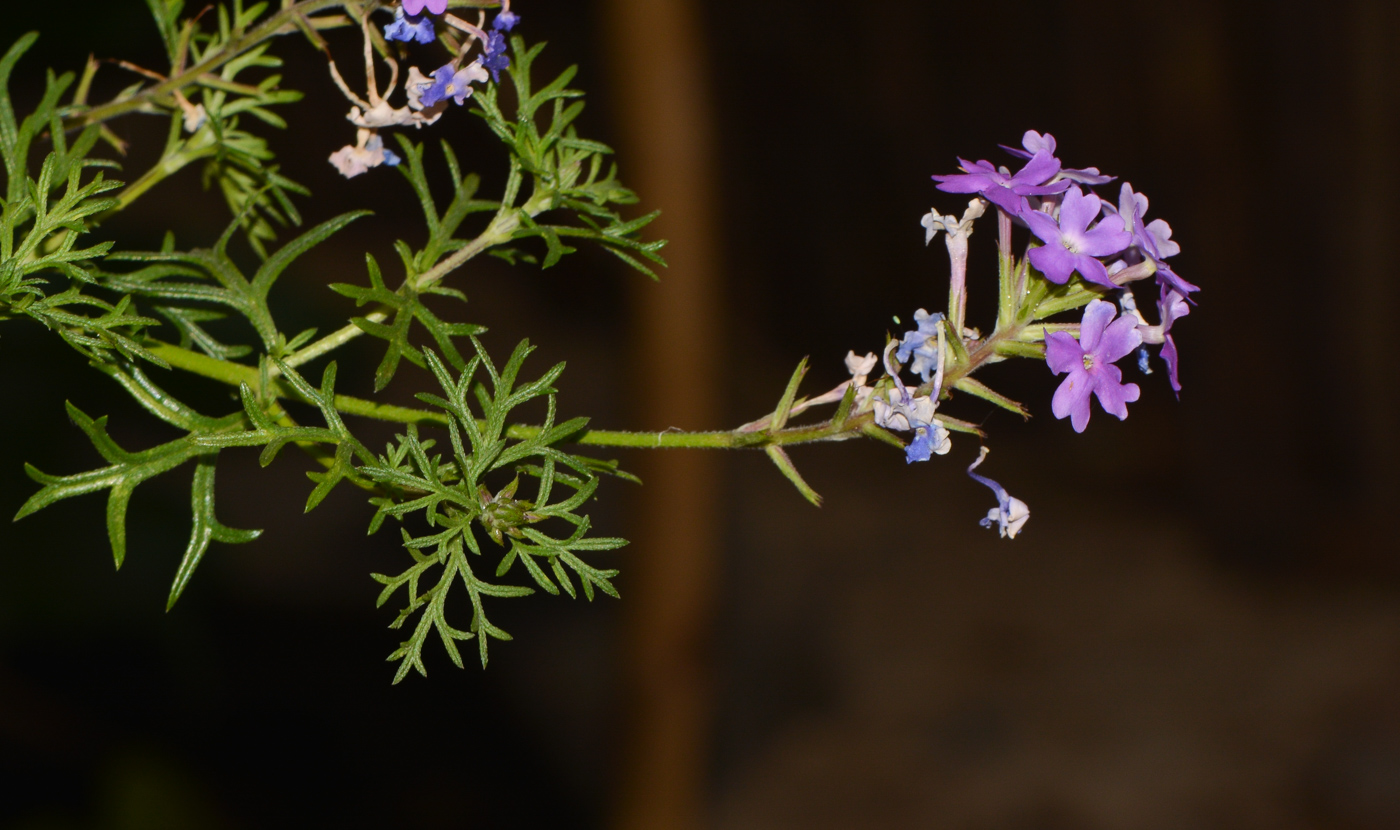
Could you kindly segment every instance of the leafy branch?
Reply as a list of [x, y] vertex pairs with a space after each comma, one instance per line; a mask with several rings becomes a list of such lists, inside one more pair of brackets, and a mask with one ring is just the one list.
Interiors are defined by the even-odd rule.
[[[472, 557], [484, 556], [483, 539], [511, 546], [494, 571], [499, 579], [519, 560], [536, 584], [550, 593], [576, 595], [569, 571], [581, 581], [586, 598], [593, 599], [595, 589], [617, 597], [611, 582], [617, 571], [594, 568], [579, 553], [613, 550], [625, 544], [623, 539], [588, 536], [590, 521], [578, 512], [595, 494], [600, 462], [565, 452], [557, 447], [586, 426], [583, 417], [556, 423], [555, 383], [565, 367], [560, 363], [534, 381], [519, 384], [519, 373], [532, 348], [523, 341], [499, 371], [474, 336], [475, 355], [458, 377], [433, 352], [424, 353], [444, 396], [421, 394], [418, 398], [446, 413], [451, 454], [431, 453], [435, 442], [422, 440], [414, 425], [372, 463], [360, 469], [367, 477], [390, 487], [396, 495], [376, 500], [378, 508], [371, 531], [391, 517], [401, 522], [418, 513], [435, 533], [417, 538], [404, 529], [404, 543], [414, 563], [398, 575], [373, 575], [385, 587], [378, 600], [381, 606], [402, 589], [408, 602], [391, 627], [401, 627], [418, 614], [411, 636], [388, 659], [399, 661], [396, 683], [412, 668], [426, 675], [421, 651], [434, 630], [456, 666], [463, 665], [455, 642], [475, 638], [483, 666], [488, 660], [488, 640], [510, 638], [487, 618], [482, 598], [523, 596], [534, 592], [529, 587], [497, 584], [481, 579], [471, 567]], [[512, 441], [507, 434], [508, 418], [514, 409], [541, 398], [547, 402], [545, 424], [529, 438]], [[471, 624], [466, 631], [455, 629], [446, 620], [448, 590], [460, 578], [472, 606]], [[550, 537], [536, 526], [555, 519], [573, 526], [563, 538]], [[533, 500], [517, 498], [521, 475], [536, 480]], [[493, 493], [485, 479], [513, 470], [514, 479]], [[438, 569], [433, 587], [419, 590], [434, 569]], [[546, 574], [539, 561], [546, 562], [554, 578]], [[551, 502], [558, 491], [566, 495]]]

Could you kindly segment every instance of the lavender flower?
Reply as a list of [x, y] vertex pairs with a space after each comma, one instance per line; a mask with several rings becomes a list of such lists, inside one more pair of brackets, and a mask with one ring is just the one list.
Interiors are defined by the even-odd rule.
[[1041, 151], [1036, 153], [1022, 169], [1013, 175], [1005, 167], [998, 169], [985, 159], [974, 163], [959, 158], [963, 173], [943, 176], [936, 175], [931, 178], [940, 183], [937, 189], [951, 193], [976, 193], [989, 200], [1008, 213], [1015, 214], [1021, 210], [1022, 197], [1048, 195], [1063, 192], [1070, 186], [1069, 181], [1045, 184], [1060, 172], [1060, 162], [1049, 153]]
[[445, 13], [447, 6], [447, 0], [402, 0], [402, 8], [407, 14], [416, 16], [422, 14], [425, 7], [434, 14], [441, 14]]
[[1047, 365], [1057, 375], [1068, 371], [1068, 376], [1057, 389], [1052, 400], [1052, 410], [1057, 420], [1069, 416], [1076, 432], [1083, 432], [1090, 418], [1090, 394], [1096, 395], [1103, 409], [1121, 419], [1127, 418], [1126, 403], [1138, 400], [1141, 391], [1135, 383], [1122, 384], [1122, 372], [1113, 363], [1131, 353], [1143, 341], [1133, 318], [1126, 315], [1113, 320], [1117, 312], [1112, 304], [1096, 299], [1088, 304], [1082, 318], [1079, 341], [1066, 331], [1048, 333], [1045, 340]]
[[519, 22], [520, 16], [508, 10], [504, 10], [497, 14], [493, 21], [493, 29], [502, 32], [510, 32]]
[[1178, 397], [1181, 390], [1178, 371], [1179, 356], [1170, 331], [1174, 321], [1189, 314], [1190, 310], [1184, 294], [1164, 283], [1161, 287], [1161, 297], [1159, 301], [1159, 312], [1161, 316], [1161, 327], [1163, 334], [1163, 344], [1159, 354], [1168, 367], [1171, 386]]
[[917, 374], [926, 382], [930, 380], [930, 375], [938, 367], [938, 358], [937, 337], [940, 323], [944, 320], [944, 315], [940, 313], [931, 314], [923, 309], [919, 309], [914, 313], [917, 329], [907, 332], [897, 348], [896, 359], [902, 364], [908, 362], [912, 353], [914, 360], [909, 370]]
[[462, 105], [473, 92], [472, 82], [486, 82], [487, 75], [478, 60], [455, 72], [453, 64], [449, 63], [432, 72], [434, 82], [420, 93], [419, 99], [423, 108], [428, 109], [449, 98], [453, 99], [458, 105]]
[[1130, 183], [1126, 182], [1121, 186], [1119, 204], [1116, 209], [1111, 203], [1104, 202], [1104, 213], [1120, 216], [1125, 229], [1132, 234], [1132, 244], [1136, 246], [1143, 256], [1155, 264], [1158, 282], [1175, 290], [1184, 296], [1200, 289], [1176, 275], [1163, 260], [1180, 253], [1180, 246], [1171, 239], [1172, 231], [1168, 223], [1160, 219], [1145, 224], [1144, 217], [1149, 205], [1148, 198], [1143, 194], [1134, 192]]
[[489, 33], [484, 54], [480, 60], [480, 64], [491, 72], [492, 81], [499, 83], [499, 72], [510, 67], [510, 59], [506, 52], [506, 41], [504, 35], [498, 30]]
[[[1001, 145], [1002, 149], [1015, 156], [1025, 159], [1031, 159], [1035, 154], [1043, 152], [1053, 156], [1056, 149], [1056, 141], [1053, 135], [1047, 133], [1043, 135], [1031, 129], [1023, 135], [1023, 150]], [[1096, 166], [1082, 169], [1061, 169], [1054, 180], [1066, 179], [1088, 185], [1102, 185], [1117, 177], [1102, 175]]]
[[1132, 237], [1119, 222], [1101, 222], [1091, 230], [1088, 225], [1100, 215], [1102, 201], [1093, 193], [1085, 195], [1078, 187], [1072, 187], [1066, 192], [1061, 204], [1058, 222], [1048, 214], [1026, 208], [1021, 214], [1032, 232], [1046, 244], [1031, 251], [1030, 262], [1052, 282], [1064, 285], [1073, 272], [1077, 272], [1088, 281], [1109, 287], [1116, 287], [1110, 278], [1105, 266], [1097, 257], [1119, 253], [1130, 244]]
[[979, 522], [982, 527], [989, 528], [993, 522], [998, 523], [1001, 538], [1014, 538], [1019, 533], [1029, 517], [1028, 506], [1022, 501], [1013, 497], [996, 481], [975, 473], [974, 470], [981, 464], [990, 451], [984, 446], [980, 451], [978, 458], [968, 467], [967, 472], [970, 477], [993, 490], [998, 502], [998, 507], [989, 510], [988, 515]]
[[415, 41], [422, 44], [432, 43], [436, 33], [431, 19], [425, 16], [410, 16], [406, 14], [403, 7], [395, 8], [395, 20], [384, 28], [385, 39], [401, 41], [406, 43]]

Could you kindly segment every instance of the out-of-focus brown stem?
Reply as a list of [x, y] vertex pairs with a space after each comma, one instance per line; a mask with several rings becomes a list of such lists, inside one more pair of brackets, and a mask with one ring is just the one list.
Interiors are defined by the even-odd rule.
[[[720, 357], [719, 284], [711, 113], [697, 9], [690, 0], [606, 0], [603, 4], [619, 110], [622, 172], [649, 205], [664, 211], [652, 229], [671, 243], [664, 252], [670, 265], [659, 284], [638, 283], [634, 292], [636, 416], [646, 428], [709, 428], [720, 421], [716, 382]], [[683, 829], [702, 826], [705, 811], [710, 699], [709, 645], [719, 546], [718, 498], [719, 458], [710, 453], [652, 453], [634, 463], [646, 484], [636, 496], [627, 582], [626, 743], [613, 824], [625, 830]]]

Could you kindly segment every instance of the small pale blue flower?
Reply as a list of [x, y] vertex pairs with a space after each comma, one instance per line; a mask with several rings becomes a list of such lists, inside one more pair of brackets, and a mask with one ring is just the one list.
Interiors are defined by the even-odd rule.
[[435, 37], [435, 32], [432, 20], [425, 15], [407, 15], [401, 6], [395, 9], [395, 20], [384, 28], [385, 39], [406, 42], [417, 42], [423, 44], [432, 43]]
[[499, 13], [495, 18], [493, 22], [493, 29], [502, 32], [509, 32], [518, 24], [520, 19], [519, 15], [507, 10]]
[[909, 368], [927, 383], [938, 366], [938, 350], [936, 345], [939, 325], [944, 320], [944, 315], [940, 313], [931, 314], [922, 308], [914, 313], [917, 329], [907, 332], [896, 350], [896, 359], [902, 364], [908, 363], [911, 355], [915, 358]]

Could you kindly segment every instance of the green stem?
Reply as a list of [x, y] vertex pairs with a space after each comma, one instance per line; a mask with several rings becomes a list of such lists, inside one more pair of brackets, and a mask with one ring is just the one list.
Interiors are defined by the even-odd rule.
[[[760, 448], [773, 445], [843, 440], [859, 435], [871, 417], [869, 413], [849, 419], [839, 426], [831, 422], [798, 426], [776, 431], [717, 431], [689, 432], [678, 430], [651, 432], [584, 430], [573, 438], [573, 443], [584, 445], [654, 449], [665, 448], [706, 448], [723, 449]], [[148, 349], [173, 367], [234, 386], [246, 383], [253, 387], [260, 381], [257, 368], [217, 359], [172, 344], [148, 343]], [[447, 424], [448, 417], [444, 412], [382, 404], [356, 397], [337, 394], [334, 401], [336, 408], [345, 414], [404, 424]], [[535, 426], [511, 425], [505, 434], [512, 439], [525, 440], [539, 435], [544, 428]], [[297, 395], [275, 379], [267, 392], [280, 398], [299, 399]]]
[[[417, 277], [412, 286], [413, 291], [418, 292], [441, 280], [447, 275], [487, 249], [509, 241], [519, 226], [522, 208], [507, 208], [503, 207], [482, 234], [427, 271]], [[335, 350], [363, 334], [363, 330], [352, 323], [307, 346], [285, 360], [286, 365], [294, 368], [314, 360]], [[380, 308], [365, 316], [369, 321], [379, 323], [388, 319], [388, 309]]]

